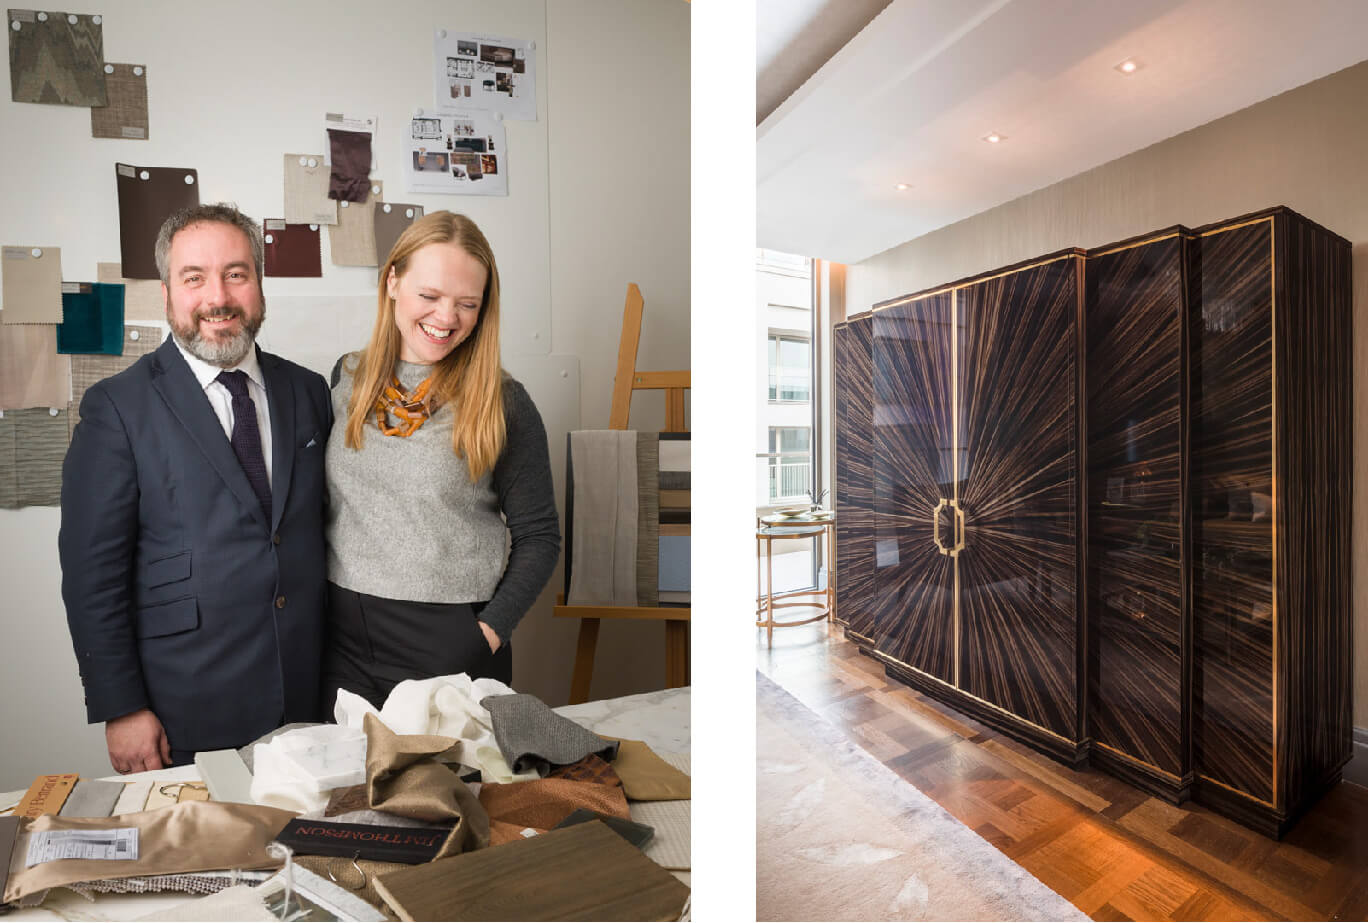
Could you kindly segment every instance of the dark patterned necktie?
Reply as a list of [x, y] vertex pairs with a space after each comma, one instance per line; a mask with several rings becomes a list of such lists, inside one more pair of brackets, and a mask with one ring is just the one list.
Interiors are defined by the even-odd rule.
[[223, 371], [215, 379], [231, 392], [234, 421], [231, 440], [232, 448], [258, 499], [269, 524], [272, 513], [272, 500], [254, 401], [248, 392], [248, 377], [243, 371]]

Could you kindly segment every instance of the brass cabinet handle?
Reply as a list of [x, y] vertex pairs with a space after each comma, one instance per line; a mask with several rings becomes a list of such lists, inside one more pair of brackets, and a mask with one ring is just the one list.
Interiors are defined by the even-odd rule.
[[956, 539], [956, 543], [951, 553], [956, 556], [965, 548], [965, 518], [963, 509], [958, 505], [957, 501], [951, 501], [950, 504], [955, 513], [956, 519], [956, 526], [955, 531]]
[[950, 551], [941, 541], [939, 534], [940, 516], [940, 512], [947, 507], [951, 503], [947, 499], [941, 498], [933, 510], [932, 514], [933, 518], [933, 540], [940, 554], [945, 555], [949, 555]]

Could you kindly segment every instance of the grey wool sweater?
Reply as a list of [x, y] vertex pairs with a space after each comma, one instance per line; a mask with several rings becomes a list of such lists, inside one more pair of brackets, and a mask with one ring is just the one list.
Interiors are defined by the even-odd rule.
[[[559, 557], [560, 535], [546, 434], [539, 412], [522, 384], [506, 375], [503, 389], [507, 442], [493, 470], [472, 483], [466, 461], [452, 451], [453, 406], [444, 406], [408, 438], [385, 436], [371, 423], [366, 426], [360, 450], [345, 447], [345, 427], [356, 353], [340, 358], [331, 378], [335, 420], [327, 446], [326, 465], [329, 500], [326, 525], [328, 579], [341, 587], [373, 596], [429, 603], [488, 603], [479, 616], [506, 642], [547, 582]], [[398, 361], [394, 372], [406, 390], [414, 389], [429, 373], [430, 367]]]

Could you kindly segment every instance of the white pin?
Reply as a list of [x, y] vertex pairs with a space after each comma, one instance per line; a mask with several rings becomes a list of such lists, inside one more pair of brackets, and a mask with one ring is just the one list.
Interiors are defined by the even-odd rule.
[[43, 254], [42, 248], [33, 248], [31, 251], [31, 255], [35, 258], [41, 258]]
[[528, 50], [536, 50], [536, 42], [531, 40], [528, 44]]
[[12, 27], [13, 31], [21, 31], [22, 27], [21, 23], [17, 20], [12, 22]]
[[349, 207], [350, 201], [344, 200], [339, 203], [341, 208], [345, 208]]
[[150, 180], [150, 173], [146, 170], [142, 170], [139, 175], [139, 178], [143, 180]]
[[96, 25], [102, 25], [102, 17], [99, 15], [92, 15], [92, 23]]
[[114, 74], [114, 68], [112, 64], [106, 64], [104, 67], [104, 72], [107, 74]]
[[303, 167], [308, 165], [308, 157], [301, 156], [298, 160], [299, 165]]
[[438, 38], [447, 38], [447, 30], [443, 29], [436, 30]]
[[372, 185], [371, 190], [372, 194], [380, 194], [381, 188], [377, 183], [376, 185]]
[[540, 334], [539, 333], [534, 331], [532, 334], [532, 338], [535, 339], [539, 339]]
[[318, 163], [317, 159], [313, 158], [309, 158], [307, 162], [308, 167], [312, 168], [317, 167]]
[[310, 224], [309, 226], [310, 230], [315, 232], [319, 230], [319, 224]]
[[184, 178], [185, 184], [189, 185], [193, 185], [195, 182], [195, 177], [191, 174], [187, 174]]
[[49, 413], [50, 417], [57, 417], [59, 414], [59, 410], [55, 408], [49, 408]]
[[411, 208], [406, 209], [405, 216], [410, 219], [414, 217], [414, 210]]
[[274, 241], [274, 237], [270, 234], [266, 234], [264, 237], [264, 242], [267, 244], [272, 244]]
[[499, 122], [503, 121], [504, 117], [502, 112], [497, 112], [497, 110], [494, 114], [494, 119]]
[[74, 14], [69, 14], [67, 18], [68, 23], [75, 26], [78, 22], [78, 17]]
[[563, 369], [560, 373], [560, 377], [564, 378], [568, 378], [568, 371]]
[[37, 18], [39, 22], [46, 22], [48, 18], [47, 13], [41, 11], [37, 14]]
[[129, 331], [129, 340], [136, 341], [140, 338], [140, 334], [138, 330], [134, 329]]
[[383, 205], [383, 211], [388, 214], [392, 210], [390, 204], [387, 203]]
[[136, 76], [142, 76], [144, 72], [143, 66], [135, 66], [133, 69], [133, 74]]

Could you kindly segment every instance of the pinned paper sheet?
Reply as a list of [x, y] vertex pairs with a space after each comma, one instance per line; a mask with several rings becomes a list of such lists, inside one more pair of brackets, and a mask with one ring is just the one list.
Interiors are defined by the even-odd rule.
[[476, 195], [508, 195], [508, 162], [504, 125], [488, 112], [468, 112], [460, 115], [425, 116], [411, 118], [404, 136], [403, 160], [406, 192]]
[[159, 279], [154, 252], [156, 239], [162, 225], [168, 217], [179, 210], [200, 205], [198, 175], [195, 169], [168, 167], [145, 167], [116, 163], [116, 181], [118, 191], [122, 272], [131, 279]]
[[374, 211], [377, 203], [383, 199], [383, 184], [377, 180], [371, 180], [368, 189], [369, 194], [364, 202], [339, 202], [338, 207], [338, 224], [328, 227], [331, 258], [333, 265], [344, 266], [378, 266], [374, 231]]
[[106, 62], [103, 66], [106, 82], [108, 105], [91, 107], [91, 125], [92, 137], [113, 139], [146, 140], [149, 136], [147, 78], [145, 65], [113, 63]]
[[124, 338], [123, 286], [97, 283], [64, 283], [62, 296], [64, 317], [63, 323], [57, 327], [57, 350], [65, 354], [84, 354], [121, 355]]
[[23, 324], [5, 325], [0, 311], [0, 410], [64, 406], [71, 400], [71, 357], [56, 353], [56, 326], [41, 324]]
[[8, 15], [9, 52], [12, 101], [18, 102], [56, 104], [86, 107], [107, 105], [106, 76], [103, 67], [103, 42], [101, 18], [97, 15], [10, 9]]
[[8, 324], [27, 323], [55, 324], [62, 322], [62, 304], [60, 248], [51, 247], [4, 246], [0, 251], [0, 274], [2, 285], [3, 322]]
[[395, 243], [404, 230], [415, 220], [423, 216], [424, 212], [423, 207], [406, 203], [379, 203], [374, 211], [374, 234], [376, 246], [377, 265], [384, 265]]
[[534, 43], [526, 40], [437, 29], [434, 42], [434, 67], [436, 106], [444, 112], [477, 109], [499, 114], [509, 119], [531, 121], [537, 120], [535, 51]]
[[322, 154], [285, 154], [283, 158], [284, 170], [284, 220], [291, 224], [336, 224], [338, 220], [338, 203], [328, 197], [330, 170]]
[[122, 276], [120, 263], [97, 263], [97, 281], [106, 284], [120, 284], [124, 286], [124, 322], [145, 321], [163, 321], [165, 317], [165, 305], [159, 280], [131, 279]]
[[264, 223], [265, 275], [269, 277], [321, 277], [321, 245], [320, 224], [294, 224], [281, 219], [266, 219]]

